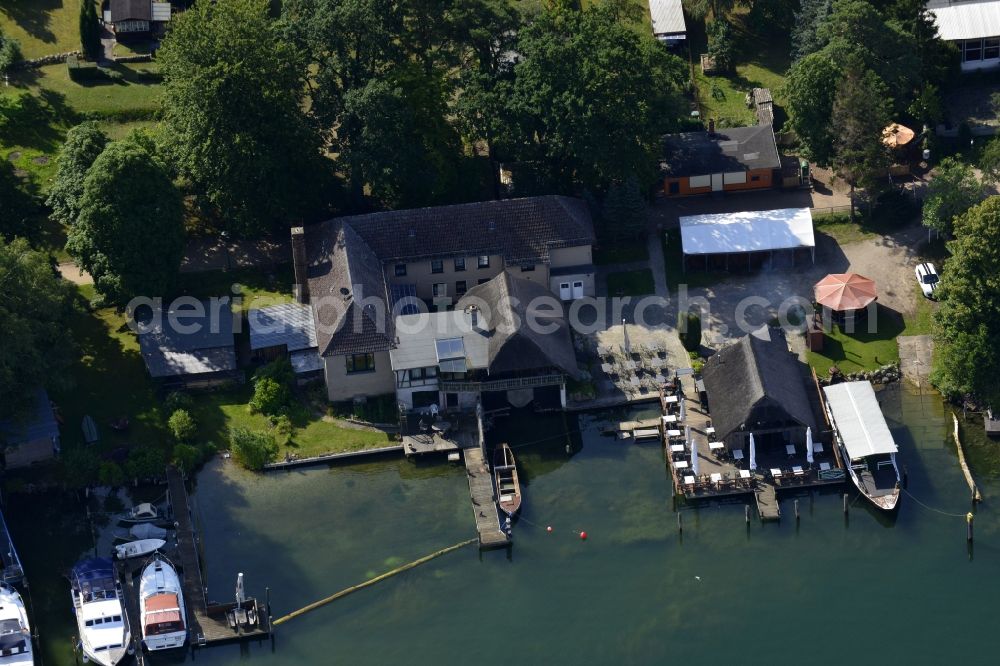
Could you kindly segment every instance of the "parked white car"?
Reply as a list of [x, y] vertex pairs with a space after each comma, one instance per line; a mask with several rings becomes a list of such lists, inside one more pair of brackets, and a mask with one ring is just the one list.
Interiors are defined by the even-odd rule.
[[933, 264], [928, 262], [917, 264], [915, 271], [916, 278], [921, 288], [923, 295], [928, 298], [934, 298], [936, 290], [938, 286], [940, 278]]

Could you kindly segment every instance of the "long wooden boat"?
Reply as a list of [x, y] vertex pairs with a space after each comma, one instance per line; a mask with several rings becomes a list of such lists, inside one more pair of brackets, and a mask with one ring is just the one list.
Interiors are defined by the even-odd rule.
[[494, 449], [494, 474], [499, 508], [507, 515], [512, 517], [520, 510], [522, 499], [522, 494], [514, 457], [511, 449], [507, 443], [502, 443]]
[[883, 416], [871, 384], [867, 380], [837, 384], [824, 388], [827, 412], [834, 427], [835, 440], [843, 456], [845, 466], [855, 486], [876, 507], [888, 513], [897, 509], [901, 491], [900, 476], [896, 459], [897, 447]]

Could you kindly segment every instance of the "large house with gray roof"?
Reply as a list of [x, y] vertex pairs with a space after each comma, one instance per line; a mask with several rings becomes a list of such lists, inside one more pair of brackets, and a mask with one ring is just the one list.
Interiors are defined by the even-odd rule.
[[[516, 286], [512, 288], [548, 296], [557, 303], [594, 295], [594, 275], [592, 263], [593, 225], [585, 202], [568, 197], [546, 196], [340, 217], [291, 232], [298, 300], [312, 306], [319, 354], [323, 360], [329, 399], [335, 401], [395, 392], [398, 379], [390, 356], [407, 333], [397, 331], [397, 317], [429, 310], [448, 311], [474, 290], [506, 272], [505, 286], [531, 283], [538, 288]], [[457, 396], [443, 396], [446, 401], [456, 401]]]
[[663, 138], [663, 154], [661, 169], [663, 177], [663, 191], [666, 196], [684, 196], [729, 191], [736, 191], [771, 188], [780, 182], [781, 161], [771, 124], [715, 130], [713, 121], [708, 131], [687, 132], [668, 135]]
[[179, 299], [167, 309], [155, 309], [140, 318], [138, 340], [141, 354], [151, 377], [171, 386], [210, 387], [237, 378], [238, 374], [234, 334], [236, 323], [228, 297], [206, 301], [186, 301]]

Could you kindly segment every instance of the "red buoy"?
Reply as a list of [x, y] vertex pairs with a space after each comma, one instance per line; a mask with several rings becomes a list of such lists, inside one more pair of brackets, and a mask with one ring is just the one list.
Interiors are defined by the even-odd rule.
[[547, 526], [546, 531], [550, 533], [553, 531], [553, 530], [552, 526]]
[[582, 540], [586, 540], [587, 538], [587, 534], [585, 531], [581, 531], [580, 534], [580, 539]]

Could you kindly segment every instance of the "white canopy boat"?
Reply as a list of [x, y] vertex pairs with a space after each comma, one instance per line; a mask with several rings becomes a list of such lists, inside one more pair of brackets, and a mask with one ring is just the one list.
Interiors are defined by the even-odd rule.
[[845, 465], [854, 484], [873, 505], [885, 511], [892, 511], [897, 508], [900, 492], [900, 476], [896, 460], [897, 447], [882, 413], [871, 383], [867, 381], [856, 381], [831, 385], [823, 389], [826, 398], [827, 410], [834, 428], [835, 440], [844, 458]]
[[113, 548], [118, 559], [126, 559], [148, 555], [157, 551], [166, 545], [166, 541], [162, 539], [143, 539], [117, 545]]
[[131, 508], [131, 509], [119, 519], [123, 522], [128, 523], [143, 523], [154, 522], [162, 518], [157, 507], [149, 503], [141, 503]]
[[143, 641], [146, 648], [150, 651], [184, 647], [187, 636], [186, 614], [180, 580], [172, 564], [162, 555], [156, 554], [144, 568], [140, 578], [139, 593], [140, 613]]
[[129, 651], [131, 636], [128, 620], [122, 600], [122, 589], [115, 579], [111, 561], [104, 558], [94, 558], [80, 561], [73, 569], [70, 576], [73, 606], [77, 621], [81, 648], [86, 658], [102, 666], [116, 666]]
[[5, 583], [0, 583], [0, 666], [33, 666], [34, 662], [32, 654], [32, 640], [29, 622], [23, 600], [15, 588]]

